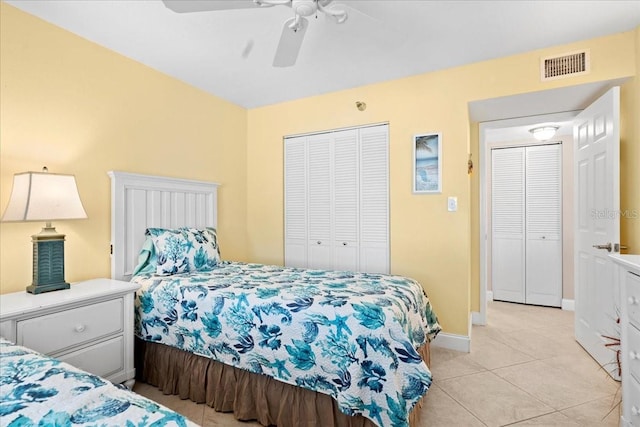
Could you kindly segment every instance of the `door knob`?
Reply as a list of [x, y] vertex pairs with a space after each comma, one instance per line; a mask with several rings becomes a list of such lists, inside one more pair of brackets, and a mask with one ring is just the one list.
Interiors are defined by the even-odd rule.
[[613, 251], [612, 250], [612, 244], [610, 243], [606, 243], [608, 244], [600, 245], [593, 245], [594, 248], [599, 249], [605, 249], [609, 252]]

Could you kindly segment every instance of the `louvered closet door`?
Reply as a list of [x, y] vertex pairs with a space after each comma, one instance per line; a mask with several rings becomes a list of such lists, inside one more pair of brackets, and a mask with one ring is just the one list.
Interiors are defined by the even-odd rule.
[[285, 201], [284, 211], [285, 215], [285, 265], [293, 267], [299, 267], [303, 268], [307, 266], [307, 249], [308, 245], [307, 230], [307, 188], [306, 165], [306, 137], [285, 138], [284, 144], [285, 158], [284, 157]]
[[332, 154], [331, 133], [323, 133], [307, 137], [307, 170], [308, 174], [307, 191], [308, 207], [307, 211], [308, 225], [308, 267], [318, 269], [334, 269], [332, 230], [332, 197], [331, 193], [333, 168], [332, 161]]
[[517, 148], [492, 149], [492, 243], [492, 256], [491, 279], [493, 294], [493, 299], [498, 300], [525, 303], [525, 196], [524, 192], [525, 178], [525, 150], [522, 146]]
[[357, 271], [359, 254], [358, 241], [358, 220], [359, 216], [358, 195], [358, 174], [359, 170], [358, 163], [358, 130], [354, 129], [335, 132], [332, 133], [333, 139], [333, 164], [334, 168], [333, 179], [333, 195], [334, 229], [333, 243], [334, 249], [334, 266], [335, 270]]
[[561, 144], [527, 147], [526, 152], [526, 304], [532, 304], [561, 307], [562, 299], [562, 187]]
[[389, 214], [388, 207], [389, 189], [388, 142], [388, 124], [360, 129], [360, 168], [359, 175], [360, 199], [360, 271], [368, 272], [389, 273]]

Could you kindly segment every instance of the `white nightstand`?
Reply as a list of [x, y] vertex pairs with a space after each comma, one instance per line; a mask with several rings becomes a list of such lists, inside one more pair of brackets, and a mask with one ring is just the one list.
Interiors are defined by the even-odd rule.
[[622, 383], [622, 414], [620, 422], [620, 426], [640, 426], [640, 255], [617, 255], [610, 255], [617, 264], [616, 274], [621, 298], [621, 353]]
[[128, 282], [106, 279], [95, 279], [73, 284], [70, 289], [50, 292], [36, 295], [25, 292], [19, 292], [0, 295], [0, 336], [21, 345], [51, 356], [116, 383], [125, 383], [129, 386], [133, 385], [135, 374], [133, 355], [134, 308], [133, 297], [139, 286]]

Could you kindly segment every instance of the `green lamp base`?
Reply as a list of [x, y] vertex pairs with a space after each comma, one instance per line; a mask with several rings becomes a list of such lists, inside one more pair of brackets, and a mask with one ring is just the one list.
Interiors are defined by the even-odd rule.
[[27, 293], [37, 294], [70, 288], [70, 284], [65, 281], [64, 276], [64, 246], [65, 236], [56, 232], [55, 228], [51, 227], [51, 223], [47, 223], [47, 226], [38, 234], [32, 236], [33, 250], [33, 279], [32, 284], [26, 288]]
[[70, 284], [66, 282], [60, 282], [62, 283], [50, 284], [39, 284], [37, 285], [33, 284], [27, 287], [26, 290], [28, 293], [37, 294], [53, 291], [66, 289], [70, 289]]

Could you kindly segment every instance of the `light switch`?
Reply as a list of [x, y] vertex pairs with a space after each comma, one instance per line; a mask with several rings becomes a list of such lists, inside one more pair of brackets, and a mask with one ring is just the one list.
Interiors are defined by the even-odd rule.
[[453, 212], [457, 211], [457, 197], [448, 197], [448, 210], [449, 212]]

